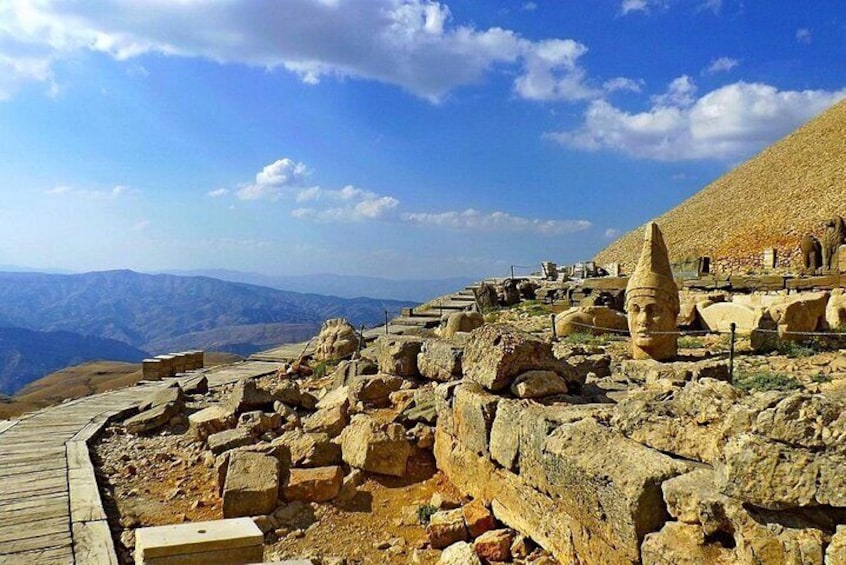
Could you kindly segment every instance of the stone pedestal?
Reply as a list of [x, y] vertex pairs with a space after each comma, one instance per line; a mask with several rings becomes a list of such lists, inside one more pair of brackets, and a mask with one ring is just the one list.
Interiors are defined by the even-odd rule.
[[250, 517], [232, 519], [142, 528], [136, 529], [135, 562], [139, 565], [177, 565], [194, 564], [203, 565], [213, 563], [224, 565], [236, 565], [261, 562], [263, 558], [263, 534]]
[[159, 355], [154, 358], [159, 360], [161, 368], [160, 372], [161, 378], [166, 378], [175, 376], [175, 370], [174, 355]]
[[142, 374], [144, 380], [155, 381], [161, 380], [163, 376], [162, 371], [162, 363], [160, 359], [144, 359], [142, 362]]
[[762, 257], [762, 265], [763, 269], [768, 270], [774, 269], [777, 264], [777, 254], [776, 249], [772, 248], [768, 248], [763, 250]]

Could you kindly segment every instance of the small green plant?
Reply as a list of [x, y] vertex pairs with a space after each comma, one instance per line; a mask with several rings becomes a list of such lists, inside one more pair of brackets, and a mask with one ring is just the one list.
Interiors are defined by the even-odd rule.
[[819, 384], [831, 382], [832, 377], [823, 373], [817, 373], [811, 377], [811, 381], [815, 383], [819, 383]]
[[681, 336], [678, 340], [678, 347], [684, 349], [692, 349], [705, 347], [704, 341], [700, 338], [689, 336]]
[[609, 339], [608, 335], [604, 334], [598, 335], [582, 332], [575, 332], [563, 338], [563, 341], [569, 344], [576, 345], [585, 345], [596, 346], [605, 345], [608, 343]]
[[313, 369], [313, 376], [316, 378], [322, 378], [333, 371], [340, 361], [339, 359], [331, 359], [318, 362]]
[[786, 356], [789, 358], [802, 358], [812, 356], [816, 352], [815, 348], [811, 342], [804, 344], [792, 341], [779, 341], [776, 346], [776, 350], [781, 354]]
[[767, 371], [761, 371], [757, 372], [741, 372], [735, 377], [733, 385], [737, 388], [747, 392], [753, 391], [786, 391], [798, 389], [802, 386], [797, 380], [790, 376], [784, 374]]
[[417, 510], [417, 516], [419, 523], [425, 526], [429, 524], [432, 515], [438, 511], [438, 508], [430, 504], [424, 504], [419, 506]]

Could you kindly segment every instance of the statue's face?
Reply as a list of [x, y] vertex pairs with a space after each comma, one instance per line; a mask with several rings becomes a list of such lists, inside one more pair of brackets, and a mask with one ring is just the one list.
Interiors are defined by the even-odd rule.
[[673, 339], [668, 335], [647, 335], [653, 332], [672, 332], [676, 330], [677, 316], [669, 307], [665, 301], [659, 300], [652, 296], [641, 296], [631, 298], [628, 305], [628, 319], [632, 342], [639, 347], [646, 350], [653, 346], [665, 343], [668, 338]]

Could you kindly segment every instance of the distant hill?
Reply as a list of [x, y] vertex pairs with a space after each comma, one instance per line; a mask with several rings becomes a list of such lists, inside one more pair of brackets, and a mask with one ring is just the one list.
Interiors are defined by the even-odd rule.
[[406, 301], [426, 302], [436, 297], [456, 291], [473, 282], [471, 277], [457, 277], [441, 279], [418, 279], [400, 280], [375, 277], [326, 274], [279, 276], [219, 269], [170, 272], [170, 274], [178, 275], [206, 276], [228, 281], [252, 284], [283, 290], [336, 296], [346, 298], [369, 297]]
[[[207, 277], [187, 277], [168, 275], [150, 275], [127, 271], [109, 271], [70, 275], [58, 275], [35, 273], [0, 273], [0, 324], [43, 331], [61, 330], [118, 340], [154, 353], [167, 351], [186, 341], [183, 336], [238, 326], [242, 336], [246, 325], [261, 333], [267, 325], [292, 324], [291, 332], [296, 332], [304, 323], [316, 328], [327, 318], [344, 317], [357, 325], [374, 325], [383, 320], [385, 309], [397, 314], [402, 307], [413, 306], [413, 302], [361, 298], [351, 299], [283, 291], [248, 284], [227, 282]], [[208, 345], [225, 346], [226, 341], [218, 331], [210, 342], [193, 341], [196, 347]], [[272, 330], [280, 333], [280, 326]]]
[[0, 328], [0, 392], [10, 394], [32, 381], [59, 369], [94, 359], [108, 359], [118, 361], [139, 362], [147, 356], [146, 352], [120, 341], [90, 336], [84, 336], [64, 331], [39, 332], [21, 328]]
[[[745, 270], [760, 267], [762, 250], [769, 247], [777, 248], [781, 266], [798, 266], [801, 259], [798, 250], [800, 240], [806, 233], [822, 234], [824, 222], [835, 215], [846, 216], [846, 100], [838, 104], [714, 182], [675, 208], [655, 219], [662, 231], [673, 261], [707, 255], [722, 270]], [[601, 265], [619, 260], [628, 271], [635, 265], [641, 248], [643, 227], [639, 227], [620, 238], [597, 255], [595, 260]]]

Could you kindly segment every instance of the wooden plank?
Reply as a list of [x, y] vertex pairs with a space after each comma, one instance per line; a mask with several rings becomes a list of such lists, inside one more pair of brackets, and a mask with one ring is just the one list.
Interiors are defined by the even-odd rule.
[[29, 507], [21, 507], [14, 510], [7, 509], [5, 504], [3, 509], [0, 509], [0, 524], [24, 524], [28, 522], [37, 521], [52, 517], [61, 517], [70, 523], [70, 516], [67, 498], [53, 498], [49, 499], [38, 499], [34, 502], [29, 500]]
[[80, 469], [84, 469], [89, 471], [93, 474], [94, 471], [87, 443], [83, 441], [71, 441], [66, 444], [67, 467], [69, 470]]
[[57, 546], [12, 554], [0, 555], [0, 565], [19, 565], [23, 564], [54, 565], [70, 565], [74, 564], [72, 547], [70, 543]]
[[[65, 525], [65, 531], [60, 533], [48, 534], [42, 536], [7, 542], [0, 544], [0, 556], [5, 556], [8, 554], [14, 554], [69, 545], [73, 542], [69, 530]], [[26, 563], [19, 558], [10, 562], [19, 564]]]
[[63, 467], [55, 469], [50, 469], [38, 468], [27, 473], [21, 473], [5, 476], [3, 482], [0, 488], [4, 491], [8, 490], [7, 485], [14, 485], [36, 483], [44, 480], [66, 478], [67, 470]]
[[61, 502], [68, 506], [69, 500], [68, 493], [55, 493], [32, 498], [15, 502], [11, 502], [3, 505], [2, 511], [14, 511], [22, 509], [33, 508], [42, 505], [49, 505], [58, 504]]
[[50, 535], [67, 531], [68, 523], [67, 516], [53, 517], [40, 521], [23, 525], [17, 523], [8, 525], [0, 525], [0, 547], [5, 543]]
[[106, 514], [103, 508], [93, 469], [73, 469], [68, 471], [68, 480], [70, 500], [71, 521], [76, 522], [106, 519]]
[[50, 458], [46, 459], [41, 459], [25, 464], [16, 465], [0, 466], [0, 479], [9, 476], [39, 471], [56, 470], [64, 470], [66, 466], [65, 458]]
[[106, 424], [105, 420], [97, 420], [90, 422], [81, 429], [72, 437], [72, 441], [77, 442], [87, 442], [97, 434]]
[[68, 493], [68, 487], [67, 478], [60, 478], [47, 480], [36, 483], [17, 485], [4, 485], [3, 491], [0, 491], [0, 503], [5, 504], [9, 502], [42, 496], [47, 494], [64, 493]]
[[57, 445], [50, 444], [46, 445], [24, 445], [20, 444], [10, 445], [6, 445], [0, 442], [0, 460], [9, 455], [37, 455], [48, 456], [52, 454], [61, 453], [64, 451], [64, 442]]
[[119, 565], [114, 545], [108, 525], [105, 520], [97, 520], [97, 521], [77, 523], [73, 523], [73, 550], [76, 563], [89, 565]]
[[64, 461], [65, 455], [62, 450], [56, 450], [53, 454], [47, 455], [40, 453], [23, 453], [4, 455], [0, 455], [0, 469], [9, 469], [13, 467], [29, 466], [39, 462], [53, 461], [58, 460]]
[[19, 423], [19, 420], [0, 420], [0, 434], [5, 432]]

